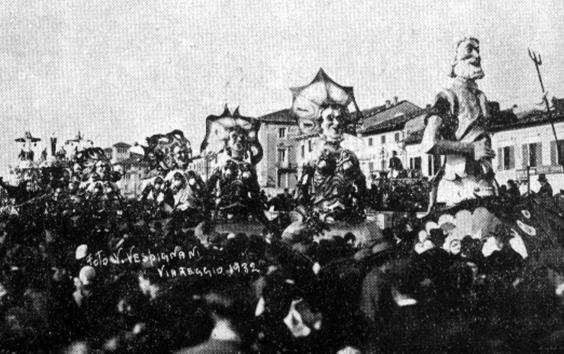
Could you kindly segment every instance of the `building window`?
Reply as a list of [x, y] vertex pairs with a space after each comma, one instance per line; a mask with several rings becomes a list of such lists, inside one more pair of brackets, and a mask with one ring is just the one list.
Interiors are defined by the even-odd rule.
[[373, 138], [368, 138], [368, 146], [373, 146]]
[[278, 149], [278, 162], [281, 163], [285, 163], [286, 161], [286, 150], [284, 149]]
[[312, 144], [311, 140], [308, 140], [308, 151], [311, 152], [312, 152], [313, 148], [312, 150]]
[[305, 145], [302, 144], [301, 147], [301, 158], [304, 159], [305, 157]]
[[386, 142], [386, 137], [387, 136], [383, 135], [381, 137], [381, 144], [385, 144]]
[[285, 138], [286, 136], [286, 128], [279, 128], [279, 138]]
[[557, 141], [552, 141], [551, 144], [551, 165], [563, 165], [564, 167], [564, 140], [559, 140]]
[[410, 158], [410, 169], [412, 170], [416, 170], [421, 171], [421, 165], [422, 161], [421, 157], [412, 157], [414, 158]]
[[395, 142], [400, 142], [400, 133], [398, 132], [397, 133], [396, 132], [394, 136], [395, 138]]
[[515, 168], [515, 150], [514, 146], [505, 146], [507, 147], [499, 148], [498, 151], [498, 170], [509, 170]]
[[522, 167], [525, 168], [528, 166], [533, 167], [542, 166], [542, 143], [533, 143], [531, 144], [526, 144], [522, 145]]

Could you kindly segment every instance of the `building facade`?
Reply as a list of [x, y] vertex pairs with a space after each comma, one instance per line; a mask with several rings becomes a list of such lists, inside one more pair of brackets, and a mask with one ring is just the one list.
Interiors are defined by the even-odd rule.
[[529, 172], [531, 190], [536, 192], [540, 187], [538, 180], [538, 174], [545, 174], [555, 193], [564, 188], [564, 115], [558, 112], [553, 118], [556, 133], [558, 140], [555, 139], [548, 115], [543, 112], [531, 112], [529, 114], [512, 123], [501, 126], [494, 127], [492, 138], [492, 145], [496, 153], [493, 163], [496, 174], [496, 178], [500, 184], [506, 184], [507, 180], [511, 179], [521, 182], [521, 190], [525, 191], [527, 187], [527, 169]]
[[408, 101], [398, 101], [396, 96], [393, 101], [387, 101], [385, 106], [372, 114], [364, 115], [364, 120], [358, 132], [362, 140], [362, 144], [357, 152], [360, 162], [362, 170], [366, 176], [377, 175], [383, 172], [389, 172], [389, 161], [395, 151], [404, 168], [412, 168], [405, 149], [405, 126], [407, 122], [418, 116], [422, 115], [424, 110], [416, 105]]
[[[515, 114], [510, 110], [505, 110], [497, 113], [493, 118], [493, 125], [491, 129], [492, 147], [497, 154], [492, 161], [497, 180], [500, 185], [505, 184], [511, 179], [520, 183], [521, 192], [527, 191], [528, 186], [527, 170], [529, 175], [530, 189], [535, 192], [539, 190], [538, 174], [545, 174], [555, 193], [564, 188], [564, 113], [558, 110], [553, 111], [551, 116], [544, 112], [536, 110]], [[420, 170], [423, 176], [429, 177], [434, 175], [442, 164], [440, 159], [422, 151], [420, 147], [424, 126], [421, 122], [414, 122], [406, 132], [405, 149], [409, 164]], [[558, 140], [555, 139], [550, 122], [552, 119]]]
[[297, 138], [299, 135], [299, 129], [296, 120], [292, 117], [289, 109], [284, 109], [259, 117], [261, 123], [261, 127], [259, 131], [259, 139], [264, 151], [264, 155], [261, 161], [256, 166], [258, 181], [262, 189], [268, 194], [275, 195], [284, 191], [284, 189], [293, 190], [296, 186], [298, 175], [298, 156], [301, 152]]
[[106, 155], [110, 160], [114, 169], [122, 173], [122, 178], [116, 183], [120, 190], [122, 195], [126, 198], [136, 198], [141, 194], [143, 186], [143, 181], [148, 177], [148, 166], [144, 159], [144, 155], [131, 151], [131, 145], [122, 142], [118, 142], [111, 147], [104, 149]]

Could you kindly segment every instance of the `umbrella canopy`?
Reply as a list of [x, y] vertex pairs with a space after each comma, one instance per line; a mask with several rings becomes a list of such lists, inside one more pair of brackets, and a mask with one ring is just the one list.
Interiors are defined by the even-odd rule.
[[[350, 104], [353, 103], [357, 112], [359, 112], [352, 87], [343, 86], [337, 83], [324, 72], [321, 68], [311, 83], [305, 86], [290, 88], [293, 96], [292, 111], [302, 123], [313, 122], [320, 117], [321, 111], [324, 108], [331, 105], [336, 105], [346, 107]], [[309, 130], [313, 131], [316, 127], [315, 124], [300, 124], [301, 130]]]

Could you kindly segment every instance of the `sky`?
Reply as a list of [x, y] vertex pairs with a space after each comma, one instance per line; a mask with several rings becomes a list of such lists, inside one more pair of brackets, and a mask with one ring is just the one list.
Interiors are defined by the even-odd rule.
[[540, 102], [540, 89], [534, 66], [528, 56], [527, 47], [541, 52], [543, 61], [541, 68], [545, 85], [551, 96], [564, 97], [564, 70], [560, 49], [564, 47], [564, 1], [545, 1], [444, 1], [343, 1], [276, 1], [258, 0], [254, 1], [46, 0], [3, 0], [0, 4], [0, 174], [6, 174], [8, 164], [15, 163], [20, 146], [13, 141], [27, 130], [47, 141], [54, 133], [60, 141], [74, 137], [78, 130], [102, 148], [119, 141], [143, 143], [146, 136], [181, 128], [196, 149], [202, 142], [207, 115], [221, 113], [226, 103], [233, 109], [238, 106], [242, 115], [258, 116], [289, 107], [292, 103], [289, 88], [309, 83], [321, 66], [336, 82], [353, 87], [361, 110], [379, 105], [395, 96], [422, 106], [433, 101], [434, 94], [447, 83], [456, 42], [465, 36], [480, 38], [482, 61], [486, 77], [478, 83], [490, 100], [499, 101], [502, 107]]

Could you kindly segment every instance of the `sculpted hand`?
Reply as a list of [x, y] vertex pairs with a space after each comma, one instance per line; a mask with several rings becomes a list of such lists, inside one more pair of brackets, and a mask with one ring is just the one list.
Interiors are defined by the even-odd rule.
[[482, 139], [473, 143], [474, 154], [474, 158], [477, 162], [478, 161], [485, 158], [486, 159], [490, 159], [494, 157], [495, 157], [495, 152], [488, 145], [486, 139]]

